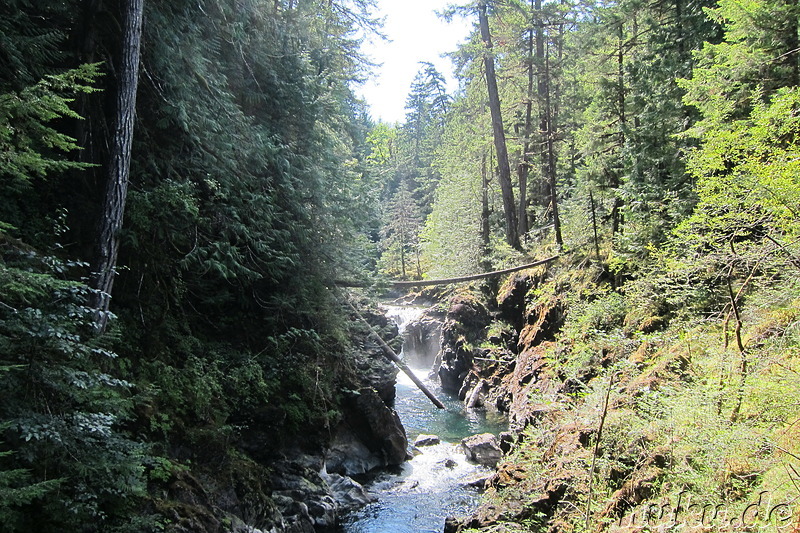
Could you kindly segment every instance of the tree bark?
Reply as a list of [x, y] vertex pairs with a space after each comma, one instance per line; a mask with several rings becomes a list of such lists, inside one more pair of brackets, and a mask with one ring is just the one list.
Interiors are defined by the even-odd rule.
[[[518, 220], [520, 237], [524, 238], [530, 229], [527, 213], [527, 200], [528, 177], [531, 166], [530, 161], [532, 126], [532, 117], [534, 77], [534, 27], [533, 20], [528, 33], [527, 52], [527, 68], [528, 80], [526, 96], [527, 100], [526, 105], [524, 129], [524, 139], [522, 153], [522, 160], [518, 168], [519, 191], [520, 191]], [[535, 0], [531, 0], [531, 7], [533, 11]]]
[[490, 212], [488, 198], [488, 181], [487, 156], [485, 152], [482, 157], [482, 166], [481, 170], [482, 174], [481, 201], [482, 208], [481, 217], [481, 240], [483, 247], [483, 256], [488, 256], [490, 244], [490, 229], [489, 222]]
[[547, 78], [546, 102], [547, 129], [546, 133], [547, 143], [547, 173], [549, 184], [551, 207], [554, 227], [555, 241], [559, 247], [563, 246], [563, 242], [557, 194], [557, 186], [556, 157], [554, 144], [556, 133], [553, 117], [550, 86], [549, 79], [550, 75], [549, 62], [548, 58], [545, 58], [546, 65], [545, 74]]
[[539, 104], [540, 136], [542, 140], [540, 150], [542, 173], [545, 184], [545, 197], [549, 204], [553, 219], [554, 230], [556, 245], [563, 246], [557, 192], [556, 158], [554, 142], [555, 138], [555, 129], [551, 96], [549, 58], [549, 52], [545, 50], [544, 33], [544, 23], [542, 16], [541, 0], [535, 0], [534, 7], [537, 19], [535, 26], [536, 61], [539, 67], [538, 71], [537, 92]]
[[506, 239], [509, 245], [517, 249], [521, 248], [518, 231], [516, 204], [511, 179], [510, 167], [506, 143], [492, 50], [492, 44], [488, 21], [486, 2], [481, 1], [478, 5], [479, 24], [482, 38], [485, 47], [484, 60], [490, 109], [492, 120], [494, 142], [497, 156], [499, 180], [502, 194], [506, 228]]
[[592, 191], [590, 189], [589, 196], [590, 200], [591, 216], [594, 238], [595, 250], [596, 256], [598, 261], [600, 261], [600, 251], [598, 233], [597, 223], [596, 216], [596, 207]]
[[[507, 274], [519, 271], [550, 263], [558, 259], [561, 255], [555, 255], [540, 261], [506, 269], [454, 278], [431, 280], [409, 281], [399, 281], [391, 282], [392, 287], [398, 289], [404, 289], [416, 287], [444, 285], [478, 280]], [[342, 286], [347, 286], [346, 282], [337, 282]]]
[[[624, 20], [619, 20], [618, 35], [617, 68], [618, 113], [620, 128], [620, 146], [624, 146], [625, 142], [627, 125], [625, 85], [624, 68]], [[612, 218], [612, 234], [616, 235], [622, 231], [623, 219], [622, 211], [624, 203], [618, 191], [622, 184], [616, 170], [612, 174], [611, 188], [615, 191], [614, 203], [611, 212]]]
[[90, 285], [94, 292], [91, 304], [95, 312], [95, 331], [101, 334], [107, 326], [111, 294], [114, 280], [119, 247], [119, 234], [122, 227], [130, 170], [131, 149], [133, 137], [140, 56], [144, 0], [128, 0], [123, 3], [123, 29], [120, 60], [117, 77], [115, 126], [110, 150], [103, 210], [99, 224], [95, 257], [92, 267]]

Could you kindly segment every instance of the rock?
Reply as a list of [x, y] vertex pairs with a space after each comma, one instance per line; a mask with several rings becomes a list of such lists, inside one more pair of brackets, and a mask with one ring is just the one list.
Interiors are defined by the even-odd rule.
[[438, 375], [443, 389], [448, 392], [456, 393], [461, 389], [463, 381], [473, 366], [473, 350], [472, 345], [477, 342], [486, 327], [490, 323], [491, 318], [485, 306], [469, 294], [462, 293], [454, 296], [451, 300], [449, 309], [442, 327], [441, 360], [438, 370]]
[[495, 467], [501, 458], [501, 451], [496, 436], [490, 433], [485, 433], [471, 436], [461, 440], [461, 447], [468, 460], [472, 461], [485, 466]]
[[444, 528], [443, 533], [457, 533], [463, 525], [461, 520], [459, 518], [448, 516], [445, 520]]
[[561, 383], [558, 379], [553, 379], [555, 374], [549, 366], [549, 355], [554, 343], [544, 343], [531, 348], [527, 348], [519, 354], [516, 363], [512, 372], [504, 377], [502, 387], [512, 399], [508, 407], [509, 423], [511, 428], [520, 431], [530, 424], [545, 417], [550, 413], [562, 409], [556, 400], [545, 403], [532, 402], [530, 398], [534, 393], [538, 396], [555, 399]]
[[[353, 335], [357, 338], [363, 339], [353, 355], [355, 368], [359, 383], [363, 387], [374, 388], [383, 401], [388, 405], [394, 403], [396, 378], [399, 371], [395, 365], [387, 359], [381, 346], [369, 333], [365, 326], [358, 320], [353, 321], [364, 329]], [[399, 351], [400, 339], [397, 326], [385, 314], [371, 309], [362, 309], [361, 312], [364, 317], [375, 329], [384, 340]]]
[[366, 388], [359, 390], [360, 394], [355, 399], [355, 410], [363, 419], [368, 429], [365, 434], [371, 433], [372, 441], [366, 444], [372, 449], [376, 448], [383, 455], [386, 465], [400, 465], [406, 460], [408, 443], [404, 428], [396, 412], [385, 404], [373, 389]]
[[497, 297], [497, 305], [500, 312], [500, 316], [513, 325], [518, 332], [523, 325], [525, 306], [525, 300], [529, 291], [539, 283], [539, 280], [535, 278], [528, 273], [518, 272], [508, 277], [508, 278], [499, 289]]
[[290, 531], [300, 533], [312, 532], [318, 529], [331, 528], [337, 524], [341, 506], [334, 493], [330, 480], [343, 491], [347, 488], [347, 482], [337, 485], [337, 480], [325, 472], [321, 458], [317, 456], [298, 455], [290, 459], [285, 459], [274, 464], [274, 475], [272, 499], [280, 510], [286, 526], [282, 531]]
[[457, 462], [450, 458], [448, 458], [444, 460], [443, 459], [442, 463], [446, 468], [451, 469], [455, 468], [457, 466]]
[[518, 352], [534, 347], [543, 342], [555, 340], [556, 335], [562, 327], [565, 316], [565, 305], [561, 297], [555, 297], [541, 301], [525, 310], [525, 325], [521, 328], [518, 341]]
[[312, 499], [307, 503], [308, 513], [313, 522], [315, 527], [334, 527], [337, 523], [337, 504], [333, 497], [328, 495]]
[[467, 479], [462, 483], [463, 488], [464, 487], [472, 488], [480, 490], [485, 490], [487, 483], [494, 477], [490, 474], [481, 474]]
[[420, 447], [437, 445], [441, 442], [439, 437], [435, 435], [420, 434], [414, 441], [414, 447]]
[[363, 474], [381, 466], [385, 466], [380, 454], [375, 453], [351, 431], [346, 427], [340, 426], [337, 430], [327, 455], [326, 468], [331, 472], [349, 476]]
[[480, 379], [480, 378], [473, 370], [466, 375], [462, 381], [461, 386], [458, 392], [458, 399], [461, 401], [465, 401]]
[[402, 464], [407, 458], [408, 443], [404, 428], [396, 412], [386, 405], [375, 390], [365, 387], [344, 401], [343, 417], [336, 429], [328, 454], [326, 463], [328, 472], [351, 476], [365, 473], [374, 468], [378, 467]]
[[367, 492], [361, 484], [349, 477], [336, 474], [329, 474], [322, 472], [322, 477], [328, 484], [330, 491], [340, 510], [349, 510], [363, 506], [376, 500], [376, 498]]
[[466, 398], [465, 401], [466, 408], [470, 409], [471, 408], [481, 407], [485, 404], [483, 398], [488, 388], [487, 381], [481, 378]]
[[499, 446], [503, 454], [509, 453], [514, 446], [520, 441], [520, 436], [516, 433], [508, 431], [500, 433], [499, 438]]

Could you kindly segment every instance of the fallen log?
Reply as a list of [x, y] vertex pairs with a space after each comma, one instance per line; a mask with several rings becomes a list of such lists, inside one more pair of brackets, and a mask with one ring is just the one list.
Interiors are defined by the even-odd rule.
[[385, 355], [399, 367], [431, 401], [438, 409], [445, 409], [446, 407], [424, 384], [381, 337], [348, 299], [347, 302], [348, 304], [359, 319], [367, 326], [371, 336], [376, 339], [383, 350]]
[[502, 275], [531, 268], [552, 262], [559, 258], [560, 254], [545, 259], [524, 265], [495, 271], [454, 278], [431, 280], [403, 281], [394, 281], [390, 283], [393, 288], [401, 289], [427, 286], [444, 285], [464, 282], [487, 278], [495, 276]]

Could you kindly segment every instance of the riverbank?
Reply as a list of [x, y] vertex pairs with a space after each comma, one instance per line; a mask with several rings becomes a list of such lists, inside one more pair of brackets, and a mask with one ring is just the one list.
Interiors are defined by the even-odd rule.
[[[742, 329], [737, 333], [729, 321], [676, 312], [659, 303], [662, 297], [631, 284], [625, 294], [612, 290], [613, 279], [599, 267], [583, 264], [531, 271], [510, 276], [494, 291], [477, 287], [458, 289], [450, 296], [442, 333], [442, 363], [439, 372], [443, 385], [463, 402], [476, 395], [481, 403], [507, 414], [514, 434], [496, 471], [488, 481], [482, 505], [473, 515], [448, 519], [446, 532], [614, 531], [639, 531], [647, 527], [704, 527], [710, 531], [731, 531], [766, 526], [796, 532], [800, 516], [797, 438], [800, 425], [792, 399], [798, 399], [798, 292], [778, 286], [741, 307]], [[655, 513], [654, 509], [671, 509], [682, 518], [670, 524], [666, 513]], [[745, 350], [737, 349], [737, 334]], [[712, 516], [702, 510], [720, 509]]]

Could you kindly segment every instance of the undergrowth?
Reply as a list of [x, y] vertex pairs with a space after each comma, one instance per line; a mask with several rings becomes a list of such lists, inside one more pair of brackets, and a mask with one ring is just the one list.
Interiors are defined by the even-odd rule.
[[[565, 384], [580, 381], [576, 394], [574, 384], [552, 393], [538, 392], [529, 401], [560, 406], [560, 410], [524, 428], [522, 442], [507, 456], [486, 496], [487, 505], [516, 510], [513, 517], [481, 531], [595, 531], [599, 530], [676, 531], [691, 527], [709, 531], [797, 531], [800, 515], [800, 290], [797, 280], [763, 281], [742, 292], [738, 303], [740, 345], [730, 305], [691, 313], [667, 303], [663, 294], [649, 292], [659, 286], [647, 277], [647, 284], [631, 282], [621, 291], [564, 267], [539, 288], [529, 303], [566, 285], [573, 291], [556, 341], [549, 350], [548, 365]], [[558, 479], [568, 485], [558, 503], [547, 499]]]

